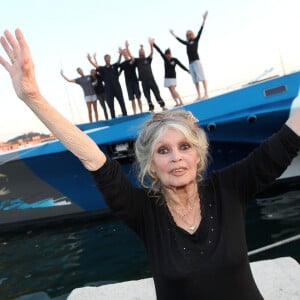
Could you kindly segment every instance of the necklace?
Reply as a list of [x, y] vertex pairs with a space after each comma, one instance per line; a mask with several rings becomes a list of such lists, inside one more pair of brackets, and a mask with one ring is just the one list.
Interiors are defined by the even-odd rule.
[[190, 213], [193, 209], [197, 200], [197, 198], [196, 198], [186, 211], [187, 212], [181, 212], [177, 210], [172, 206], [170, 204], [168, 205], [170, 209], [178, 215], [182, 217], [180, 218], [184, 218], [190, 214]]
[[181, 212], [178, 212], [174, 209], [177, 214], [178, 214], [183, 218], [184, 218], [188, 215], [189, 215], [192, 210], [193, 210], [194, 206], [194, 202], [195, 203], [194, 201], [193, 205], [191, 205], [185, 213]]
[[[196, 229], [196, 221], [195, 210], [193, 210], [195, 206], [195, 204], [197, 200], [197, 197], [190, 206], [187, 211], [183, 213], [178, 211], [170, 205], [168, 205], [171, 210], [172, 211], [181, 217], [182, 221], [188, 226], [188, 230], [192, 232]], [[186, 218], [191, 212], [192, 210], [194, 213], [193, 217], [193, 221], [192, 224], [186, 220]]]
[[194, 209], [193, 220], [192, 224], [186, 220], [184, 216], [182, 216], [182, 221], [187, 225], [189, 230], [192, 232], [194, 232], [194, 231], [196, 228], [196, 222], [195, 211]]

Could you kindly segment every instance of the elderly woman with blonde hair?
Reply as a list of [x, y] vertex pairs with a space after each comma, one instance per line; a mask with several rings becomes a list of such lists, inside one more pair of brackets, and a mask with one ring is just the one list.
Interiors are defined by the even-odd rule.
[[188, 112], [181, 110], [170, 111], [154, 115], [140, 132], [135, 145], [137, 162], [140, 168], [141, 187], [134, 186], [123, 172], [118, 162], [106, 156], [92, 139], [61, 115], [40, 93], [35, 77], [34, 67], [29, 48], [21, 31], [17, 29], [14, 36], [7, 30], [1, 38], [1, 44], [11, 61], [0, 57], [0, 63], [9, 72], [16, 93], [57, 138], [80, 160], [86, 169], [90, 171], [110, 208], [139, 236], [146, 249], [149, 259], [158, 300], [195, 299], [233, 299], [254, 300], [263, 299], [254, 281], [248, 259], [245, 232], [245, 215], [247, 203], [254, 199], [256, 193], [262, 190], [282, 174], [300, 149], [300, 110], [293, 114], [279, 132], [265, 141], [246, 158], [222, 170], [215, 171], [208, 177], [204, 176], [207, 164], [208, 144], [204, 131], [195, 125], [196, 119]]

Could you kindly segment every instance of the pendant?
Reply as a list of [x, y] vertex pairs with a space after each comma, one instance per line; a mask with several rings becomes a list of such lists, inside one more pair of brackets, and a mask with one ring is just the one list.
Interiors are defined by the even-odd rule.
[[195, 229], [195, 225], [193, 225], [188, 228], [192, 231], [196, 230]]

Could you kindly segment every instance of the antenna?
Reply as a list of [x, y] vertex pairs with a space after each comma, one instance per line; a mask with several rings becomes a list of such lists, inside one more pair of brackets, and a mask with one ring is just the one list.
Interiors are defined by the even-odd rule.
[[[69, 109], [70, 111], [71, 117], [73, 121], [74, 123], [75, 121], [75, 119], [73, 109], [71, 103], [69, 94], [67, 85], [65, 81], [66, 80], [62, 80], [64, 81], [64, 85], [67, 97]], [[62, 62], [60, 59], [60, 69], [63, 70]]]

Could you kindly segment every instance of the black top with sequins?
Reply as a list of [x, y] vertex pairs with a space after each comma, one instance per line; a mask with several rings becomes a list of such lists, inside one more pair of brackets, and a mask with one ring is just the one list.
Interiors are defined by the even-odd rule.
[[279, 132], [263, 143], [246, 158], [222, 170], [213, 172], [209, 178], [199, 184], [199, 190], [201, 202], [202, 220], [200, 225], [194, 234], [190, 234], [176, 225], [166, 205], [160, 204], [147, 195], [147, 190], [134, 187], [122, 171], [118, 163], [108, 158], [104, 166], [97, 171], [91, 172], [109, 207], [122, 218], [127, 225], [134, 230], [144, 243], [148, 255], [153, 276], [158, 300], [195, 299], [237, 299], [250, 300], [263, 299], [253, 279], [248, 259], [245, 232], [245, 215], [247, 202], [255, 197], [256, 193], [262, 190], [280, 176], [300, 149], [300, 139], [286, 124]]

